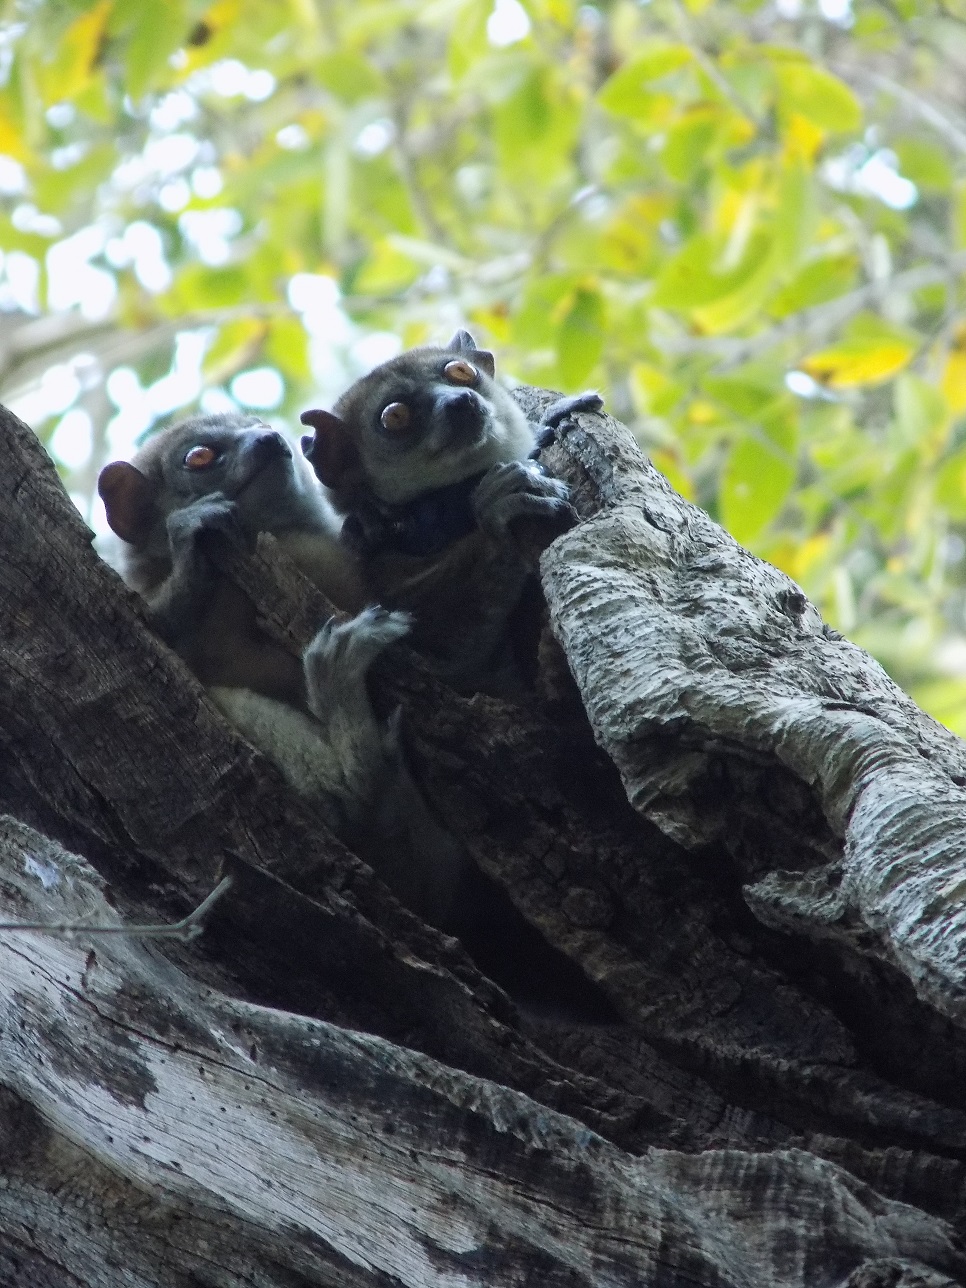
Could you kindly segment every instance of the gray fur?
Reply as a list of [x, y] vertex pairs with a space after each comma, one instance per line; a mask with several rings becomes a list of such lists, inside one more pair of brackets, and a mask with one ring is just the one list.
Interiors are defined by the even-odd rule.
[[[479, 382], [474, 389], [455, 387], [442, 378], [443, 367], [454, 358], [454, 349], [424, 349], [411, 350], [381, 365], [357, 382], [337, 402], [334, 410], [352, 429], [364, 472], [376, 495], [385, 502], [399, 503], [483, 471], [502, 461], [526, 457], [534, 446], [533, 428], [508, 391], [479, 367]], [[412, 406], [417, 433], [395, 438], [379, 430], [381, 409], [394, 400]], [[479, 412], [479, 425], [472, 437], [454, 431], [445, 411], [448, 405], [469, 395]], [[462, 352], [470, 362], [476, 350]]]
[[[339, 605], [361, 592], [351, 558], [338, 541], [339, 523], [306, 459], [255, 416], [194, 417], [160, 433], [128, 463], [113, 463], [102, 472], [101, 487], [111, 524], [128, 536], [124, 573], [130, 584], [145, 596], [158, 629], [198, 672], [214, 703], [251, 743], [274, 762], [291, 786], [320, 805], [330, 826], [369, 860], [401, 898], [429, 919], [442, 922], [451, 915], [463, 861], [461, 851], [431, 817], [406, 769], [394, 727], [382, 727], [373, 710], [365, 683], [373, 659], [409, 631], [409, 615], [371, 606], [348, 618], [324, 622], [300, 662], [258, 635], [253, 606], [217, 573], [204, 554], [203, 533], [217, 531], [252, 538], [269, 531], [309, 577]], [[185, 465], [186, 452], [203, 445], [219, 452], [215, 463], [194, 471]], [[250, 673], [250, 684], [236, 681]]]
[[[530, 423], [513, 397], [494, 377], [493, 355], [478, 348], [472, 334], [460, 329], [446, 348], [420, 348], [403, 353], [360, 378], [337, 400], [333, 412], [307, 410], [301, 419], [316, 431], [303, 439], [303, 447], [329, 488], [336, 508], [351, 516], [358, 547], [367, 551], [367, 573], [385, 601], [412, 609], [415, 617], [414, 643], [433, 656], [437, 671], [460, 690], [511, 693], [525, 685], [511, 633], [514, 617], [534, 579], [512, 529], [517, 520], [553, 521], [572, 517], [566, 484], [545, 474], [531, 458], [539, 451], [542, 431], [552, 432], [574, 412], [599, 408], [601, 399], [594, 393], [560, 399], [550, 407], [540, 427]], [[386, 510], [479, 475], [471, 501], [478, 531], [466, 535], [479, 545], [471, 567], [455, 542], [418, 566], [394, 562], [389, 542], [381, 546]], [[410, 415], [401, 425], [383, 425], [382, 412], [398, 402]], [[475, 369], [466, 384], [446, 369], [457, 360]]]

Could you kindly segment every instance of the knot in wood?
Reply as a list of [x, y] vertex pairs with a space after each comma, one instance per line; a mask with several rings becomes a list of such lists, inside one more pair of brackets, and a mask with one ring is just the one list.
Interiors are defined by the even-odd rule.
[[783, 591], [779, 596], [780, 606], [784, 612], [793, 617], [801, 617], [805, 612], [808, 606], [808, 600], [802, 591], [796, 589]]

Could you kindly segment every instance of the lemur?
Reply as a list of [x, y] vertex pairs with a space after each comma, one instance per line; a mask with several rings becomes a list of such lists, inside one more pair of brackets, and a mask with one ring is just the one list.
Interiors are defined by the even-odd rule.
[[379, 601], [414, 614], [413, 644], [432, 658], [439, 673], [460, 690], [508, 694], [526, 683], [528, 663], [515, 648], [514, 621], [525, 613], [527, 592], [536, 582], [512, 530], [521, 519], [554, 525], [571, 515], [565, 484], [545, 473], [534, 458], [556, 425], [576, 412], [598, 410], [602, 404], [596, 392], [559, 400], [547, 409], [539, 426], [534, 426], [495, 376], [494, 355], [478, 348], [472, 336], [461, 329], [445, 348], [417, 348], [382, 364], [352, 385], [337, 401], [333, 411], [309, 410], [300, 419], [315, 432], [302, 438], [303, 449], [345, 520], [343, 536], [360, 554], [368, 586]]
[[[375, 656], [409, 631], [409, 615], [369, 605], [357, 561], [339, 538], [339, 521], [306, 460], [278, 433], [252, 415], [196, 416], [158, 432], [128, 461], [116, 461], [102, 469], [98, 484], [111, 528], [124, 541], [123, 576], [144, 597], [154, 626], [203, 682], [213, 701], [250, 742], [272, 759], [292, 786], [319, 802], [332, 829], [369, 861], [406, 904], [437, 925], [447, 923], [463, 863], [460, 847], [434, 822], [408, 774], [393, 728], [377, 722], [366, 687], [366, 673]], [[204, 533], [235, 531], [251, 541], [260, 532], [273, 533], [282, 549], [337, 607], [355, 615], [323, 623], [300, 660], [268, 638], [257, 626], [255, 606], [239, 588], [218, 573], [204, 553]]]

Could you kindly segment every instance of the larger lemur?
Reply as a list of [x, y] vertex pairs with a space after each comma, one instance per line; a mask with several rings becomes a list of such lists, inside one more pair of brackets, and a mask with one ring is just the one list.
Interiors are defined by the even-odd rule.
[[413, 612], [413, 643], [434, 659], [437, 670], [458, 689], [510, 693], [526, 682], [528, 662], [515, 647], [514, 618], [520, 616], [534, 578], [513, 531], [520, 520], [555, 523], [570, 512], [565, 484], [545, 473], [535, 459], [543, 435], [575, 412], [599, 410], [602, 400], [593, 392], [559, 400], [548, 409], [538, 427], [530, 422], [507, 390], [496, 381], [493, 354], [478, 348], [470, 333], [459, 330], [446, 348], [415, 348], [379, 366], [351, 386], [330, 411], [308, 410], [300, 418], [315, 431], [303, 438], [303, 448], [337, 508], [346, 516], [343, 534], [360, 553], [370, 591], [384, 604]]

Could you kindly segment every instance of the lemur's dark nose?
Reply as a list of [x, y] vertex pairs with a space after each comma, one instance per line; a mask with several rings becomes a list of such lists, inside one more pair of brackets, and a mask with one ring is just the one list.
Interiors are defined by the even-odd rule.
[[266, 465], [275, 459], [288, 458], [292, 455], [291, 449], [281, 434], [271, 429], [257, 434], [251, 446], [251, 454], [255, 463], [259, 465]]
[[448, 425], [456, 432], [477, 431], [482, 424], [485, 416], [484, 408], [478, 396], [471, 389], [464, 389], [448, 396], [445, 405], [445, 413]]

